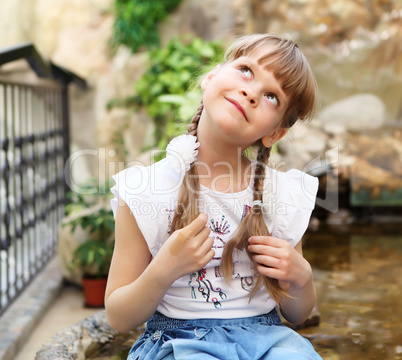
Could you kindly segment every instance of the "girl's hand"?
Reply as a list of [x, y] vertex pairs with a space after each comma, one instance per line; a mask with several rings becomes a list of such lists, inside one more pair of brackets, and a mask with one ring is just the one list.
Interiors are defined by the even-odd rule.
[[254, 236], [249, 239], [249, 245], [248, 249], [255, 254], [253, 258], [257, 264], [257, 271], [263, 275], [272, 278], [277, 279], [283, 290], [288, 291], [291, 286], [301, 289], [312, 280], [312, 270], [308, 261], [304, 259], [303, 255], [294, 248], [285, 240], [267, 236]]
[[169, 282], [173, 282], [183, 276], [201, 269], [211, 260], [216, 253], [211, 249], [214, 242], [213, 238], [209, 237], [210, 230], [206, 225], [208, 219], [206, 215], [202, 213], [188, 225], [180, 230], [175, 231], [166, 241], [150, 265], [156, 265], [160, 270], [161, 276]]

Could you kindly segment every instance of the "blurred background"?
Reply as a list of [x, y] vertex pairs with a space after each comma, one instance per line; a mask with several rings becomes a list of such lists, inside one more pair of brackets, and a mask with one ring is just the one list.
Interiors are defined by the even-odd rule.
[[[235, 37], [252, 32], [273, 32], [293, 38], [308, 58], [318, 81], [320, 101], [315, 117], [308, 125], [296, 126], [278, 145], [270, 161], [272, 166], [282, 170], [297, 168], [320, 178], [319, 196], [309, 229], [303, 241], [306, 254], [314, 269], [318, 293], [317, 309], [309, 327], [299, 330], [312, 341], [324, 359], [402, 359], [402, 331], [399, 301], [401, 295], [402, 217], [402, 0], [270, 0], [4, 0], [0, 5], [0, 201], [1, 217], [0, 332], [0, 359], [14, 359], [22, 345], [50, 323], [60, 322], [54, 333], [89, 316], [99, 316], [100, 308], [90, 308], [81, 291], [83, 277], [105, 277], [113, 248], [113, 218], [108, 204], [111, 175], [132, 164], [151, 164], [153, 149], [164, 150], [170, 139], [186, 131], [187, 122], [198, 105], [201, 95], [195, 84], [201, 75], [222, 59], [224, 49]], [[31, 345], [30, 355], [20, 353], [21, 358], [30, 358], [40, 349], [46, 337]], [[39, 359], [52, 358], [56, 348], [48, 346]], [[102, 327], [113, 342], [126, 342]], [[91, 343], [108, 343], [92, 333]], [[56, 317], [64, 311], [70, 322]], [[75, 342], [59, 336], [61, 343]], [[48, 323], [39, 322], [47, 314]], [[63, 352], [73, 354], [72, 346]]]

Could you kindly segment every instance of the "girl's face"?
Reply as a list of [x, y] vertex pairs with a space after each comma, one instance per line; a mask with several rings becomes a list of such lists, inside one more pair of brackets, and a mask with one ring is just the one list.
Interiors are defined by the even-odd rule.
[[265, 64], [258, 60], [267, 52], [267, 46], [261, 46], [249, 55], [241, 57], [218, 67], [207, 75], [201, 83], [201, 87], [204, 91], [204, 109], [200, 120], [213, 132], [219, 135], [224, 140], [241, 147], [246, 148], [261, 139], [266, 147], [270, 146], [287, 132], [280, 127], [287, 106], [288, 98], [281, 88], [281, 84], [277, 81], [272, 72], [265, 68]]

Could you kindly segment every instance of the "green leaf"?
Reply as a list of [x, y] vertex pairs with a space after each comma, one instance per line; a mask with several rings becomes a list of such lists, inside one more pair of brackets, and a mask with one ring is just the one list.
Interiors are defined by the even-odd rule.
[[170, 12], [174, 10], [181, 2], [182, 0], [128, 0], [116, 0], [115, 5], [115, 20], [113, 26], [113, 36], [110, 42], [112, 46], [125, 45], [129, 47], [132, 52], [137, 52], [143, 45], [150, 49], [160, 46], [160, 42], [158, 30], [158, 23], [164, 20]]
[[[194, 88], [193, 84], [198, 83], [199, 74], [206, 72], [214, 66], [205, 64], [220, 62], [223, 57], [223, 49], [221, 44], [217, 42], [206, 42], [199, 38], [191, 39], [187, 37], [185, 41], [178, 38], [171, 39], [163, 49], [155, 49], [149, 52], [149, 66], [135, 85], [135, 93], [132, 98], [139, 99], [136, 103], [146, 108], [149, 116], [153, 119], [155, 126], [155, 144], [164, 150], [164, 146], [170, 141], [172, 137], [186, 131], [187, 126], [186, 122], [193, 117], [201, 98], [200, 91], [194, 91], [194, 95], [187, 95], [193, 91], [188, 92], [189, 88]], [[177, 97], [168, 98], [169, 95], [176, 96], [183, 96], [182, 101]], [[116, 138], [123, 138], [117, 134]], [[117, 1], [122, 4], [122, 0]], [[131, 4], [130, 0], [126, 2]]]
[[165, 94], [167, 95], [162, 95], [158, 97], [158, 101], [164, 103], [162, 102], [166, 103], [182, 105], [185, 101], [186, 100], [184, 96], [183, 95]]

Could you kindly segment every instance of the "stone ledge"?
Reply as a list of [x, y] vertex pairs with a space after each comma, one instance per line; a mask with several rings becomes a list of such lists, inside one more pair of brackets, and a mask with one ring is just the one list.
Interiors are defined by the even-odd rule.
[[107, 324], [105, 309], [66, 329], [61, 330], [51, 337], [48, 342], [43, 345], [36, 355], [35, 360], [82, 360], [87, 358], [106, 359], [126, 358], [129, 350], [137, 338], [145, 329], [144, 325], [128, 333], [119, 333]]
[[1, 317], [0, 332], [0, 360], [13, 360], [26, 342], [49, 307], [58, 296], [62, 287], [63, 281], [56, 256], [45, 267], [41, 273], [37, 275], [33, 281], [11, 305]]

